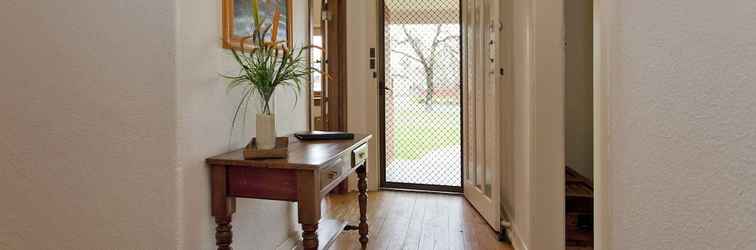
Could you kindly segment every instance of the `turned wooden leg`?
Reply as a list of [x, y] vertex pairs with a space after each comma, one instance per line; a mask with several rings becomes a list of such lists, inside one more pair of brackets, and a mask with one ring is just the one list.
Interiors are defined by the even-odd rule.
[[321, 218], [321, 201], [322, 197], [320, 195], [320, 176], [318, 171], [313, 171], [301, 170], [297, 172], [298, 204], [298, 218], [303, 230], [302, 237], [303, 240], [302, 245], [304, 250], [317, 250], [319, 245], [317, 232], [318, 228], [318, 224]]
[[319, 245], [318, 238], [317, 230], [318, 228], [318, 224], [302, 224], [303, 231], [302, 235], [303, 239], [303, 246], [304, 250], [317, 250]]
[[232, 236], [231, 216], [224, 217], [215, 217], [216, 225], [216, 235], [215, 233], [216, 240], [217, 250], [231, 250]]
[[360, 218], [359, 231], [360, 237], [359, 241], [361, 242], [363, 248], [366, 248], [368, 241], [368, 233], [367, 212], [367, 162], [357, 169], [358, 177], [359, 177], [358, 184], [359, 193], [358, 197], [360, 212]]
[[226, 166], [214, 166], [211, 171], [211, 195], [212, 215], [215, 219], [216, 225], [216, 244], [218, 250], [231, 250], [232, 238], [232, 228], [231, 224], [232, 220], [232, 216], [235, 211], [235, 198], [227, 196], [226, 183]]

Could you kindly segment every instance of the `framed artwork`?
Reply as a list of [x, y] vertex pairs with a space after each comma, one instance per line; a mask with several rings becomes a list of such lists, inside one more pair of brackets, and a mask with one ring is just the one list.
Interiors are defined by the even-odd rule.
[[[252, 35], [254, 29], [253, 4], [253, 0], [222, 0], [223, 6], [222, 20], [223, 26], [223, 48], [241, 48], [241, 42], [242, 38]], [[258, 4], [259, 15], [262, 23], [262, 27], [270, 27], [273, 21], [273, 17], [277, 8], [280, 12], [279, 26], [277, 34], [277, 41], [286, 41], [287, 47], [292, 48], [292, 30], [291, 23], [292, 17], [291, 0], [257, 0]], [[270, 41], [272, 32], [267, 32], [265, 40]]]

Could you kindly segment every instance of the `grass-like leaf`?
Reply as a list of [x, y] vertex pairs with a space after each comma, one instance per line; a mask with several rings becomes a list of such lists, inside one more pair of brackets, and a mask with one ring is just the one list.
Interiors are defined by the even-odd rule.
[[227, 90], [242, 89], [242, 98], [236, 106], [232, 123], [232, 131], [236, 126], [240, 116], [246, 118], [246, 113], [250, 99], [258, 98], [260, 111], [264, 114], [272, 115], [271, 100], [278, 88], [289, 88], [295, 96], [295, 105], [296, 105], [306, 79], [308, 75], [317, 70], [307, 65], [304, 51], [313, 47], [309, 46], [296, 49], [286, 48], [286, 41], [264, 41], [265, 34], [271, 30], [270, 25], [262, 25], [256, 20], [254, 33], [248, 38], [252, 38], [253, 47], [250, 49], [244, 48], [240, 50], [230, 49], [235, 61], [241, 67], [237, 75], [220, 75], [227, 80]]

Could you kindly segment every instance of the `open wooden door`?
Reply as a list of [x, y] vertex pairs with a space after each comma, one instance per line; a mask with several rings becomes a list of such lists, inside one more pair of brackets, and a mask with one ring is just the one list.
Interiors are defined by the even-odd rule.
[[499, 0], [471, 0], [463, 2], [463, 24], [464, 30], [463, 49], [463, 71], [464, 81], [463, 101], [464, 105], [463, 118], [464, 143], [463, 150], [464, 159], [463, 170], [463, 185], [465, 198], [471, 203], [494, 230], [500, 231], [501, 205], [501, 180], [500, 176], [503, 162], [501, 143], [502, 130], [500, 117], [502, 110], [501, 76], [499, 59], [496, 55], [501, 25], [499, 21]]
[[[310, 0], [311, 7], [310, 13], [313, 25], [312, 31], [311, 44], [322, 47], [322, 50], [312, 50], [312, 66], [320, 70], [313, 75], [313, 79], [312, 90], [312, 102], [311, 111], [312, 115], [311, 126], [312, 130], [346, 131], [347, 127], [346, 94], [346, 36], [346, 0]], [[319, 72], [326, 72], [325, 74]]]

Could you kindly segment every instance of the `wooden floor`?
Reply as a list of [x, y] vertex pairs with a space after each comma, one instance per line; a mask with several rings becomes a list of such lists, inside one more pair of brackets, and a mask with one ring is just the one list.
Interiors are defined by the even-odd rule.
[[[496, 234], [462, 196], [437, 194], [391, 191], [369, 192], [368, 213], [370, 228], [368, 249], [384, 250], [413, 249], [484, 250], [513, 249], [510, 245], [498, 242]], [[356, 197], [354, 193], [343, 195], [332, 195], [325, 200], [324, 218], [340, 219], [349, 221], [351, 225], [356, 225], [359, 211]], [[345, 231], [339, 237], [331, 249], [336, 250], [345, 250], [360, 249], [357, 231]]]

